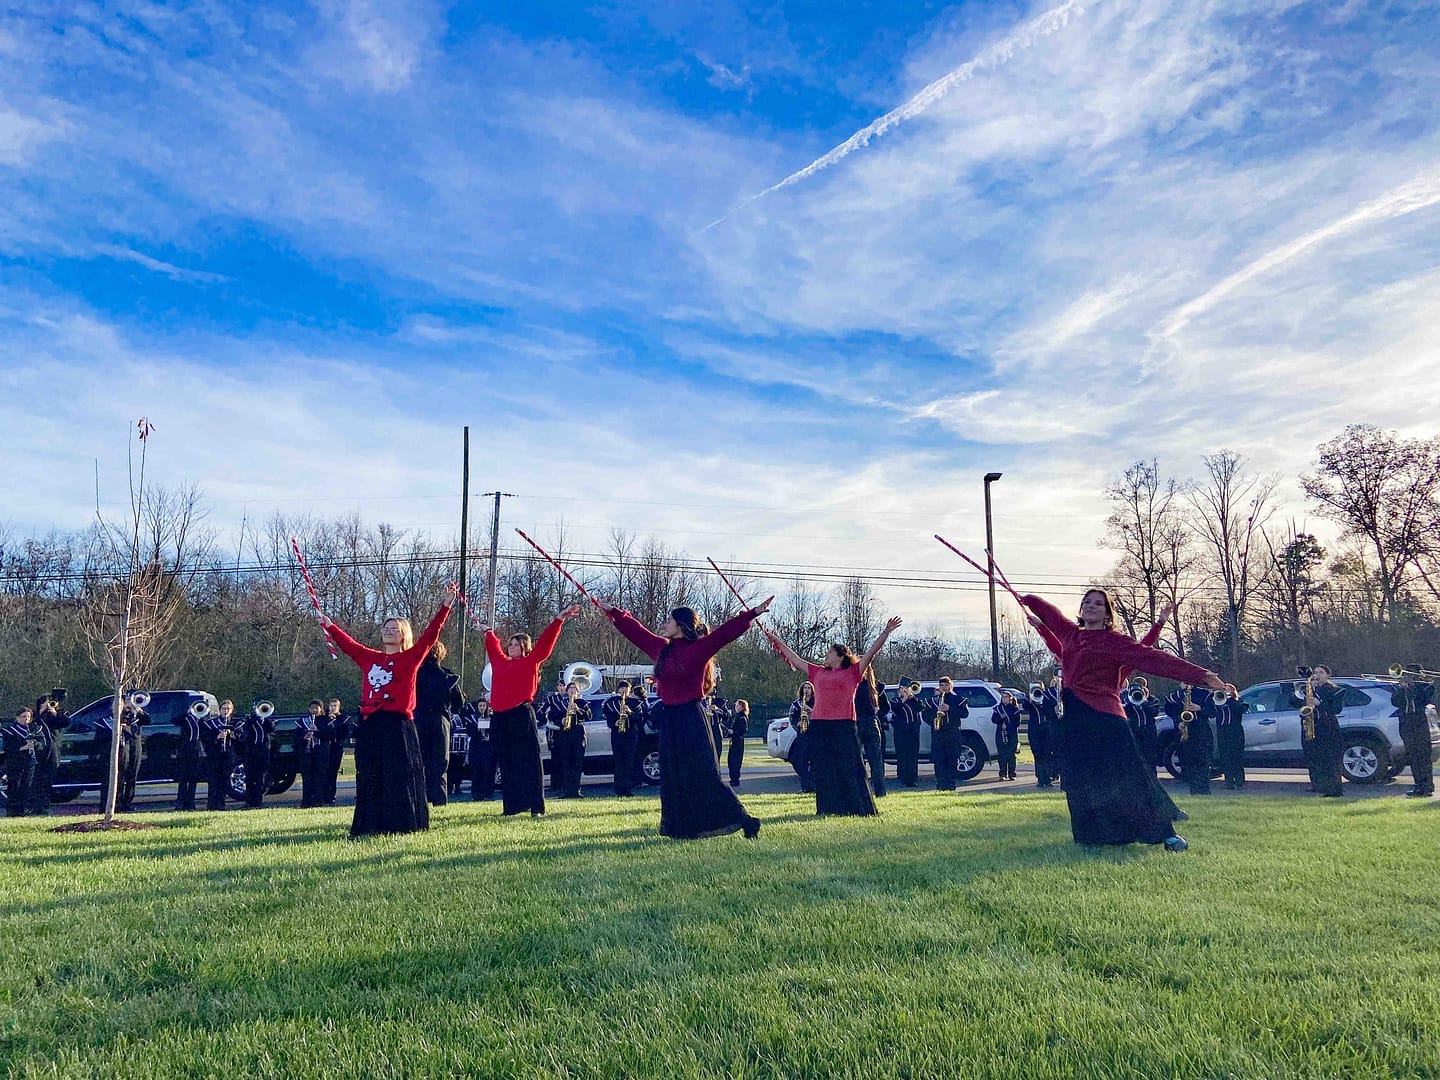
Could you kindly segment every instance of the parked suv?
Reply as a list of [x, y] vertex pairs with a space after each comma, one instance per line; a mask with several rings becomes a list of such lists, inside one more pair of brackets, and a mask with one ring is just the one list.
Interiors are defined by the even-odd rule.
[[[978, 775], [995, 754], [995, 729], [991, 719], [993, 710], [999, 703], [999, 691], [993, 685], [980, 680], [965, 680], [954, 683], [954, 690], [965, 698], [971, 712], [962, 729], [958, 779], [966, 781]], [[767, 745], [771, 756], [789, 762], [789, 751], [796, 735], [787, 717], [772, 720], [767, 726]], [[920, 730], [920, 760], [930, 760], [932, 726], [923, 723]], [[934, 699], [937, 682], [921, 682], [920, 702], [926, 706]], [[893, 733], [887, 726], [885, 732], [884, 756], [888, 763], [896, 760]], [[898, 684], [884, 686], [885, 696], [893, 703], [897, 698]]]
[[[1400, 736], [1398, 713], [1391, 704], [1392, 683], [1362, 678], [1338, 678], [1334, 681], [1344, 688], [1343, 709], [1339, 717], [1343, 744], [1342, 771], [1345, 779], [1359, 785], [1385, 782], [1405, 768], [1404, 744]], [[1291, 697], [1294, 680], [1259, 683], [1242, 690], [1240, 698], [1250, 706], [1244, 717], [1246, 767], [1304, 768], [1299, 707]], [[1179, 741], [1173, 720], [1162, 714], [1157, 720], [1160, 760], [1172, 776], [1180, 779]], [[1432, 759], [1440, 755], [1440, 728], [1431, 714], [1430, 723]]]

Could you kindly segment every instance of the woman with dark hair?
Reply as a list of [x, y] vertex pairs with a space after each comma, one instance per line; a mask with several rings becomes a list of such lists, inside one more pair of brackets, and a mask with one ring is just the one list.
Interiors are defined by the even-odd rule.
[[448, 797], [447, 770], [449, 765], [451, 720], [464, 707], [464, 697], [459, 688], [459, 676], [443, 665], [447, 652], [444, 642], [436, 641], [418, 671], [416, 685], [415, 725], [425, 771], [427, 798], [432, 806], [445, 805]]
[[815, 706], [810, 719], [810, 766], [815, 789], [817, 815], [870, 815], [878, 813], [868, 783], [857, 727], [856, 696], [867, 670], [891, 634], [903, 624], [897, 616], [889, 620], [879, 636], [861, 658], [857, 658], [847, 645], [836, 642], [830, 646], [823, 665], [808, 662], [771, 632], [766, 636], [794, 670], [805, 670], [815, 689]]
[[12, 723], [0, 727], [0, 737], [3, 741], [6, 788], [6, 816], [23, 816], [27, 813], [36, 766], [37, 752], [36, 727], [33, 723], [33, 710], [28, 706], [22, 706], [16, 713]]
[[877, 680], [873, 665], [869, 665], [856, 689], [854, 698], [857, 724], [857, 732], [868, 771], [872, 795], [876, 798], [885, 796], [884, 774], [883, 737], [881, 725], [882, 707], [885, 700], [877, 686]]
[[424, 768], [413, 719], [418, 669], [429, 654], [449, 616], [457, 588], [451, 584], [448, 597], [417, 641], [408, 619], [389, 617], [381, 626], [382, 650], [362, 646], [323, 614], [320, 620], [333, 642], [365, 672], [355, 746], [356, 801], [350, 836], [355, 837], [384, 833], [405, 833], [429, 829], [429, 809], [426, 799]]
[[740, 788], [746, 739], [748, 735], [750, 709], [748, 701], [744, 699], [737, 699], [734, 703], [727, 729], [728, 740], [727, 763], [731, 788]]
[[675, 608], [657, 633], [652, 633], [627, 612], [611, 607], [605, 611], [618, 632], [654, 661], [654, 677], [659, 700], [651, 709], [654, 725], [658, 728], [661, 777], [661, 835], [674, 838], [701, 838], [743, 830], [747, 839], [759, 835], [760, 820], [747, 813], [730, 787], [721, 779], [712, 736], [699, 702], [714, 687], [714, 656], [726, 645], [740, 638], [772, 602], [773, 596], [754, 608], [744, 611], [710, 631], [690, 607]]
[[1306, 683], [1299, 684], [1293, 695], [1300, 708], [1313, 708], [1311, 718], [1302, 724], [1302, 745], [1313, 788], [1322, 797], [1339, 797], [1343, 795], [1343, 742], [1338, 717], [1343, 709], [1344, 688], [1333, 681], [1333, 673], [1327, 665], [1316, 665], [1308, 682], [1310, 697], [1305, 694]]
[[795, 733], [788, 751], [788, 759], [799, 780], [801, 793], [812, 793], [814, 789], [810, 763], [810, 742], [809, 725], [814, 706], [814, 685], [807, 680], [801, 684], [796, 698], [789, 707], [788, 716], [791, 728]]
[[486, 652], [492, 671], [490, 704], [492, 709], [490, 732], [494, 759], [500, 770], [502, 787], [502, 815], [510, 816], [529, 810], [533, 818], [545, 813], [543, 768], [537, 736], [538, 725], [533, 702], [538, 691], [540, 668], [551, 655], [558, 642], [565, 620], [579, 614], [579, 606], [571, 606], [555, 618], [534, 643], [528, 633], [512, 633], [503, 649], [498, 637], [490, 627], [483, 627]]
[[1039, 596], [1027, 595], [1020, 598], [1058, 645], [1065, 675], [1063, 694], [1064, 721], [1058, 732], [1073, 839], [1081, 845], [1163, 843], [1171, 851], [1184, 851], [1188, 845], [1173, 832], [1178, 813], [1145, 764], [1126, 720], [1118, 693], [1130, 670], [1220, 690], [1225, 685], [1220, 676], [1115, 631], [1112, 601], [1103, 589], [1089, 589], [1082, 598], [1078, 618], [1073, 622]]

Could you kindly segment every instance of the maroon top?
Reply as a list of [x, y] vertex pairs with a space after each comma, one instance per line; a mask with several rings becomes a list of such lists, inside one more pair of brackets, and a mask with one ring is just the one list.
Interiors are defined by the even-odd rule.
[[1084, 630], [1039, 596], [1027, 595], [1021, 598], [1023, 603], [1035, 613], [1059, 644], [1064, 686], [1088, 705], [1098, 711], [1121, 717], [1125, 716], [1119, 693], [1131, 669], [1192, 685], [1202, 685], [1209, 673], [1204, 669], [1113, 630]]
[[410, 648], [397, 653], [390, 654], [361, 645], [338, 626], [332, 625], [329, 632], [337, 647], [354, 661], [365, 673], [360, 711], [364, 716], [383, 710], [401, 713], [413, 720], [418, 669], [430, 652], [450, 614], [451, 605], [445, 604]]
[[743, 611], [692, 642], [683, 638], [671, 641], [652, 632], [627, 612], [614, 608], [606, 608], [606, 613], [620, 634], [655, 661], [656, 688], [662, 702], [667, 705], [676, 706], [700, 700], [703, 696], [703, 688], [706, 669], [710, 661], [721, 648], [743, 636], [757, 615], [752, 611]]

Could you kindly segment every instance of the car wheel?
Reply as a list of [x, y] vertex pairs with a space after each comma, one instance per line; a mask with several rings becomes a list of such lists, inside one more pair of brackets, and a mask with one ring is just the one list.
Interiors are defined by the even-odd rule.
[[52, 802], [59, 804], [69, 803], [78, 799], [84, 791], [82, 787], [70, 785], [57, 785], [52, 787]]
[[1352, 783], [1366, 785], [1376, 784], [1388, 774], [1390, 764], [1388, 750], [1379, 740], [1369, 736], [1354, 736], [1346, 739], [1341, 761], [1343, 777]]
[[1172, 739], [1161, 745], [1159, 753], [1160, 760], [1171, 777], [1177, 780], [1183, 779], [1183, 769], [1180, 757], [1180, 748], [1178, 739]]
[[641, 761], [641, 772], [646, 784], [650, 786], [658, 786], [661, 781], [660, 755], [657, 747], [647, 751]]
[[272, 779], [267, 791], [267, 795], [277, 795], [283, 793], [292, 787], [296, 779], [295, 773]]
[[962, 737], [959, 749], [957, 778], [962, 782], [969, 781], [980, 773], [988, 757], [988, 751], [982, 739], [978, 735], [967, 734]]

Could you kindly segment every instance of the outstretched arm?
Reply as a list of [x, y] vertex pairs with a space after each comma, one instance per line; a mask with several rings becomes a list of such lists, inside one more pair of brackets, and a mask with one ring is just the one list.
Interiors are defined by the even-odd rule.
[[711, 658], [725, 646], [740, 638], [748, 630], [755, 619], [768, 610], [775, 597], [771, 596], [754, 608], [740, 613], [718, 626], [708, 634], [698, 640], [701, 654], [707, 658]]
[[363, 666], [366, 659], [373, 651], [362, 645], [326, 616], [321, 615], [321, 624], [339, 650], [344, 653], [358, 665]]
[[765, 635], [775, 649], [786, 661], [792, 670], [798, 671], [807, 670], [812, 665], [775, 634], [766, 629], [762, 628]]
[[571, 606], [556, 617], [542, 633], [535, 644], [530, 656], [536, 666], [542, 665], [552, 654], [557, 644], [563, 629], [564, 621], [579, 614], [579, 606]]
[[1031, 613], [1027, 613], [1027, 620], [1040, 636], [1048, 648], [1057, 659], [1061, 657], [1062, 651], [1062, 645], [1060, 641], [1037, 616]]
[[883, 648], [890, 635], [903, 624], [903, 620], [897, 616], [890, 619], [876, 640], [865, 653], [858, 664], [863, 673]]
[[627, 611], [622, 611], [614, 607], [605, 609], [605, 614], [619, 633], [653, 660], [657, 659], [667, 643], [665, 639], [647, 629]]

